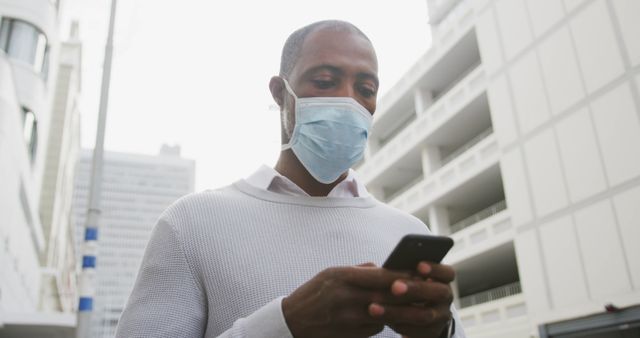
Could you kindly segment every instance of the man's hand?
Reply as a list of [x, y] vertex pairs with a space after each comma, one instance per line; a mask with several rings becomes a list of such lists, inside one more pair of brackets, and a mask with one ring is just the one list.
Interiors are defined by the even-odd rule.
[[391, 292], [399, 286], [391, 287], [396, 281], [409, 281], [412, 276], [408, 273], [392, 271], [376, 267], [372, 263], [358, 266], [329, 268], [321, 272], [297, 289], [282, 301], [282, 308], [286, 322], [291, 332], [294, 337], [368, 337], [376, 334], [383, 330], [386, 318], [395, 319], [399, 314], [394, 307], [385, 307], [385, 314], [378, 316], [372, 316], [368, 310], [372, 304], [398, 304], [420, 298], [414, 295], [418, 293], [414, 284], [409, 284], [406, 291], [394, 296]]
[[453, 299], [453, 295], [449, 283], [455, 279], [455, 272], [451, 266], [431, 263], [421, 262], [417, 268], [419, 278], [395, 280], [391, 286], [391, 292], [396, 298], [393, 303], [400, 302], [405, 305], [387, 304], [379, 302], [369, 305], [369, 313], [374, 318], [383, 318], [385, 323], [398, 333], [408, 337], [428, 337], [439, 338], [446, 328], [451, 317], [450, 307]]

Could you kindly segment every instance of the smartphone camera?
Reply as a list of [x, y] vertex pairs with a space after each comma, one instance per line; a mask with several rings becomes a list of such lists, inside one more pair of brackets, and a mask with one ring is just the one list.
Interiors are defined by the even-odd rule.
[[414, 271], [419, 261], [428, 261], [438, 263], [441, 261], [453, 244], [453, 240], [448, 237], [411, 234], [404, 236], [396, 246], [383, 265], [383, 267], [394, 270], [403, 270]]

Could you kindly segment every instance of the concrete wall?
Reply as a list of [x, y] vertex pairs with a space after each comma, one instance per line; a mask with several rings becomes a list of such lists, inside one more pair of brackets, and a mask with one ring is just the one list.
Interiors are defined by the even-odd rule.
[[475, 2], [478, 17], [477, 30], [481, 54], [490, 78], [489, 96], [494, 126], [502, 150], [501, 166], [507, 200], [513, 221], [517, 225], [516, 250], [522, 285], [533, 325], [604, 311], [604, 304], [611, 302], [621, 307], [640, 303], [640, 251], [637, 244], [640, 240], [640, 122], [640, 26], [636, 17], [640, 11], [640, 2], [632, 0], [557, 1], [553, 0], [496, 0]]

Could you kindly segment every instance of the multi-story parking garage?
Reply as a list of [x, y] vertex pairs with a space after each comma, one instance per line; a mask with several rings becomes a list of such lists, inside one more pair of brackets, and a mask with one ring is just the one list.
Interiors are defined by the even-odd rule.
[[446, 260], [456, 268], [455, 301], [469, 337], [624, 337], [629, 334], [638, 334], [640, 294], [640, 194], [640, 30], [640, 2], [629, 0], [547, 0], [428, 0], [433, 46], [382, 98], [375, 116], [367, 154], [357, 169], [373, 194], [378, 198], [423, 220], [435, 233], [449, 235], [456, 243]]

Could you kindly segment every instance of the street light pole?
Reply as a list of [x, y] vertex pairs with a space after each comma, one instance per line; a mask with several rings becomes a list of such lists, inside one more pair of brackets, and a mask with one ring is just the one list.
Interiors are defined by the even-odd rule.
[[105, 50], [98, 121], [95, 146], [93, 156], [90, 185], [89, 202], [85, 224], [84, 241], [82, 247], [82, 269], [79, 280], [79, 299], [76, 334], [76, 338], [90, 338], [91, 326], [91, 317], [93, 313], [93, 303], [95, 294], [96, 274], [96, 263], [98, 243], [98, 231], [101, 213], [100, 202], [102, 183], [104, 143], [112, 60], [113, 46], [113, 38], [117, 0], [111, 0], [111, 8], [108, 35]]

